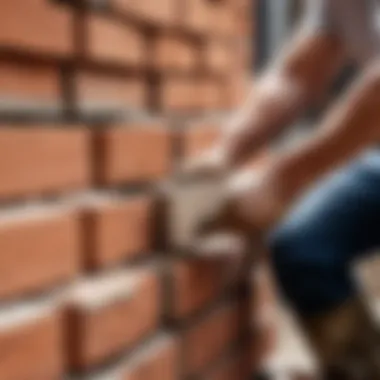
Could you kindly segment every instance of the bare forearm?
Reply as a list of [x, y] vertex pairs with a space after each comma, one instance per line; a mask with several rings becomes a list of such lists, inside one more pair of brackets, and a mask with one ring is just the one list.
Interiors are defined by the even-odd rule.
[[281, 130], [292, 122], [305, 108], [310, 103], [324, 91], [342, 62], [342, 56], [339, 43], [332, 37], [323, 33], [307, 36], [299, 33], [274, 65], [258, 80], [245, 104], [228, 126], [224, 135], [222, 143], [228, 162], [231, 167], [238, 165], [277, 134]]
[[320, 177], [326, 173], [355, 157], [370, 146], [380, 139], [380, 66], [375, 66], [358, 81], [335, 109], [329, 114], [316, 134], [301, 146], [292, 149], [278, 156], [272, 169], [274, 184], [280, 193], [279, 195], [286, 204], [290, 202], [307, 187]]

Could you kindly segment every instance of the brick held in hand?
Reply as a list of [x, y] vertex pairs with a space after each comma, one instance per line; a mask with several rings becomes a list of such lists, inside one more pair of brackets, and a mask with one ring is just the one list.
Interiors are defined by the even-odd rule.
[[172, 146], [171, 133], [167, 127], [160, 123], [147, 123], [112, 127], [100, 132], [98, 136], [98, 151], [100, 155], [98, 167], [98, 179], [101, 184], [106, 185], [112, 185], [134, 183], [140, 183], [156, 181], [164, 178], [170, 175]]
[[142, 255], [148, 254], [153, 249], [154, 239], [154, 226], [153, 222], [155, 211], [155, 197], [143, 195], [117, 199], [101, 202], [87, 209], [84, 216], [86, 247], [86, 262], [88, 267], [93, 268], [98, 268], [110, 266], [119, 263], [124, 260], [132, 259]]
[[42, 300], [29, 303], [22, 303], [0, 310], [0, 347], [2, 354], [0, 357], [0, 373], [2, 379], [7, 380], [44, 379], [42, 380], [61, 379], [66, 371], [65, 364], [63, 320], [59, 305], [53, 300]]
[[143, 270], [124, 270], [106, 274], [86, 280], [82, 283], [76, 285], [69, 297], [67, 314], [68, 320], [68, 331], [70, 342], [70, 360], [72, 369], [83, 371], [99, 366], [111, 359], [116, 358], [126, 350], [132, 349], [153, 333], [157, 329], [161, 313], [161, 290], [158, 275], [153, 268]]
[[62, 193], [66, 191], [83, 189], [89, 185], [91, 177], [91, 153], [90, 145], [91, 141], [89, 132], [83, 128], [56, 128], [59, 126], [27, 128], [29, 127], [16, 128], [9, 126], [1, 126], [0, 131], [0, 199], [5, 199], [23, 197], [32, 197], [45, 194]]
[[71, 10], [66, 7], [59, 6], [52, 1], [40, 0], [12, 0], [12, 1], [0, 1], [0, 45], [3, 47], [9, 47], [15, 49], [32, 53], [65, 56], [72, 54], [74, 49], [74, 35], [73, 14]]
[[220, 180], [213, 178], [194, 178], [188, 181], [179, 181], [170, 183], [165, 190], [166, 202], [167, 240], [167, 244], [180, 252], [197, 253], [193, 251], [194, 245], [198, 238], [198, 230], [202, 222], [214, 214], [218, 210], [223, 198], [223, 190]]
[[50, 288], [66, 282], [74, 278], [80, 271], [82, 256], [82, 244], [80, 223], [77, 212], [57, 209], [57, 210], [22, 211], [17, 215], [2, 216], [0, 220], [0, 300], [9, 299], [15, 297], [21, 297], [39, 291], [46, 291]]

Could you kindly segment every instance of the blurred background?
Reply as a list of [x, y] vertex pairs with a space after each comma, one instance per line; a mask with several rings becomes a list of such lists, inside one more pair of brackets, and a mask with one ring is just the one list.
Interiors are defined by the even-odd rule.
[[[273, 320], [267, 317], [275, 302], [268, 268], [264, 265], [248, 275], [236, 276], [236, 266], [222, 260], [210, 262], [186, 258], [162, 240], [168, 221], [154, 190], [157, 183], [173, 178], [178, 162], [197, 153], [214, 141], [224, 120], [242, 103], [257, 74], [282, 45], [300, 15], [302, 0], [0, 0], [0, 365], [0, 380], [183, 380], [244, 380], [260, 368], [262, 362], [273, 349], [276, 335]], [[297, 136], [309, 127], [324, 105], [293, 127]], [[331, 95], [340, 90], [351, 74], [349, 69]]]

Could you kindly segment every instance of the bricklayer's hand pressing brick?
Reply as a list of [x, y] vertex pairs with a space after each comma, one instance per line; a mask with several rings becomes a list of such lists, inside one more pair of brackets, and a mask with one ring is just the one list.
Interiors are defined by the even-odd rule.
[[[282, 210], [281, 195], [277, 193], [276, 176], [271, 169], [261, 174], [250, 172], [231, 174], [254, 155], [261, 151], [270, 140], [301, 113], [306, 106], [314, 102], [327, 87], [340, 64], [342, 56], [340, 43], [328, 34], [311, 32], [302, 27], [298, 32], [289, 46], [274, 65], [258, 80], [244, 105], [227, 124], [225, 132], [213, 147], [185, 165], [184, 171], [190, 175], [216, 173], [223, 181], [225, 202], [221, 205], [220, 209], [200, 223], [199, 230], [201, 241], [197, 249], [202, 252], [219, 251], [217, 252], [238, 251], [246, 249], [252, 239], [255, 230], [264, 230], [281, 216]], [[225, 232], [229, 232], [228, 238]]]

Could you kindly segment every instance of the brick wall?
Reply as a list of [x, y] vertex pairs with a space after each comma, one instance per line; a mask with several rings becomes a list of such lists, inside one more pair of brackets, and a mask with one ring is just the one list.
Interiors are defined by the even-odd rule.
[[14, 0], [0, 2], [0, 346], [0, 380], [114, 379], [157, 380], [204, 379], [246, 379], [257, 363], [263, 336], [252, 333], [252, 310], [261, 309], [267, 298], [256, 281], [253, 293], [249, 277], [231, 282], [230, 262], [209, 262], [185, 258], [178, 252], [160, 248], [157, 240], [158, 204], [153, 185], [174, 175], [177, 160], [196, 153], [216, 138], [219, 121], [241, 101], [247, 89], [251, 56], [251, 2], [247, 0], [88, 0], [79, 1]]

